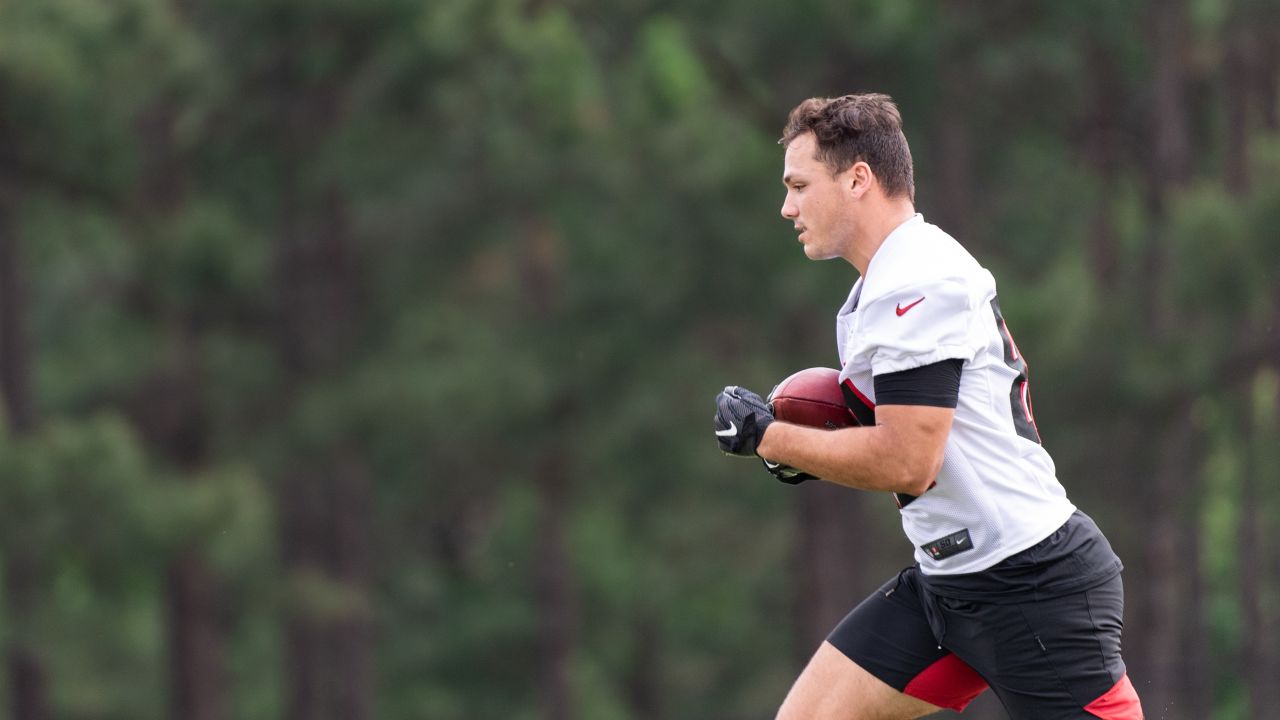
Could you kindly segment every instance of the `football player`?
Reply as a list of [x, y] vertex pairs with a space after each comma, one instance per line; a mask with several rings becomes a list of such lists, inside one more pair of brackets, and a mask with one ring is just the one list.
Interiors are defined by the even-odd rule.
[[1030, 401], [1027, 365], [1002, 316], [994, 278], [958, 242], [915, 211], [912, 160], [898, 108], [883, 94], [808, 99], [791, 111], [780, 142], [785, 148], [783, 217], [793, 224], [806, 256], [814, 260], [842, 258], [860, 274], [835, 321], [845, 400], [864, 426], [829, 431], [775, 421], [768, 403], [757, 394], [731, 385], [717, 397], [716, 437], [723, 452], [763, 458], [773, 475], [790, 483], [814, 477], [853, 488], [893, 493], [916, 560], [851, 610], [822, 643], [781, 705], [779, 719], [917, 718], [947, 708], [960, 710], [989, 686], [1014, 719], [1096, 718], [1138, 720], [1143, 713], [1121, 656], [1123, 596], [1120, 562], [1099, 527], [1070, 502], [1039, 436]]

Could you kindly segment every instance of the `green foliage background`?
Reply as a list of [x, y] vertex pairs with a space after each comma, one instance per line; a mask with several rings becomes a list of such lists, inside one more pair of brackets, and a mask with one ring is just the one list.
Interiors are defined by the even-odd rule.
[[[764, 389], [798, 367], [835, 364], [831, 318], [855, 277], [847, 265], [807, 263], [781, 218], [779, 131], [788, 109], [805, 97], [878, 90], [898, 99], [915, 155], [919, 209], [957, 235], [998, 277], [1004, 311], [1033, 367], [1038, 424], [1073, 499], [1102, 523], [1128, 566], [1130, 670], [1152, 717], [1266, 718], [1280, 700], [1265, 680], [1280, 671], [1280, 555], [1264, 539], [1277, 529], [1277, 363], [1280, 358], [1280, 130], [1276, 125], [1278, 9], [1266, 0], [991, 3], [869, 0], [532, 2], [509, 0], [0, 0], [0, 230], [16, 248], [35, 427], [0, 432], [0, 549], [36, 563], [29, 613], [10, 596], [0, 641], [37, 650], [55, 718], [176, 717], [167, 569], [198, 556], [213, 578], [226, 718], [293, 717], [287, 623], [368, 620], [374, 682], [367, 714], [380, 718], [769, 718], [812, 646], [798, 629], [803, 493], [716, 452], [709, 433], [712, 394], [729, 382]], [[294, 561], [283, 538], [347, 460], [370, 480], [367, 505], [354, 504], [370, 548], [354, 581], [329, 565]], [[863, 594], [911, 558], [887, 498], [861, 498], [856, 529], [870, 544], [838, 548]], [[1175, 57], [1186, 167], [1161, 165], [1167, 114], [1157, 77]], [[1160, 39], [1167, 13], [1182, 18], [1184, 35], [1171, 56]], [[314, 239], [321, 250], [301, 265], [288, 253]], [[989, 701], [970, 716], [1002, 717]], [[295, 280], [315, 294], [281, 294]]]

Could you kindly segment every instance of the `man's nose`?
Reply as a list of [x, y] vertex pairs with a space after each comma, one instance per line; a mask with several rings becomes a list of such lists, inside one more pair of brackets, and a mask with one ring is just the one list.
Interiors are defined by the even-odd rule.
[[781, 209], [781, 214], [785, 219], [792, 220], [798, 216], [798, 209], [795, 204], [791, 202], [790, 197], [783, 202]]

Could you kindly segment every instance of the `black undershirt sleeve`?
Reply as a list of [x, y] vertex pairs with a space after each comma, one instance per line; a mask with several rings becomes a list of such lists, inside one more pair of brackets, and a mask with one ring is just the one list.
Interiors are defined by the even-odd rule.
[[957, 407], [960, 381], [963, 361], [959, 359], [949, 359], [911, 369], [874, 376], [874, 385], [877, 405], [918, 405], [951, 408]]

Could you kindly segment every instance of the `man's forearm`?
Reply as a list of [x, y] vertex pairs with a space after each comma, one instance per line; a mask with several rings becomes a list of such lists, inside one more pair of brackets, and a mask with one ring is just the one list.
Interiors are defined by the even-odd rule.
[[787, 464], [826, 480], [854, 488], [920, 495], [928, 488], [936, 475], [941, 458], [920, 457], [920, 448], [905, 440], [900, 428], [888, 425], [827, 430], [805, 427], [777, 421], [769, 427], [758, 448], [758, 454], [771, 461]]

